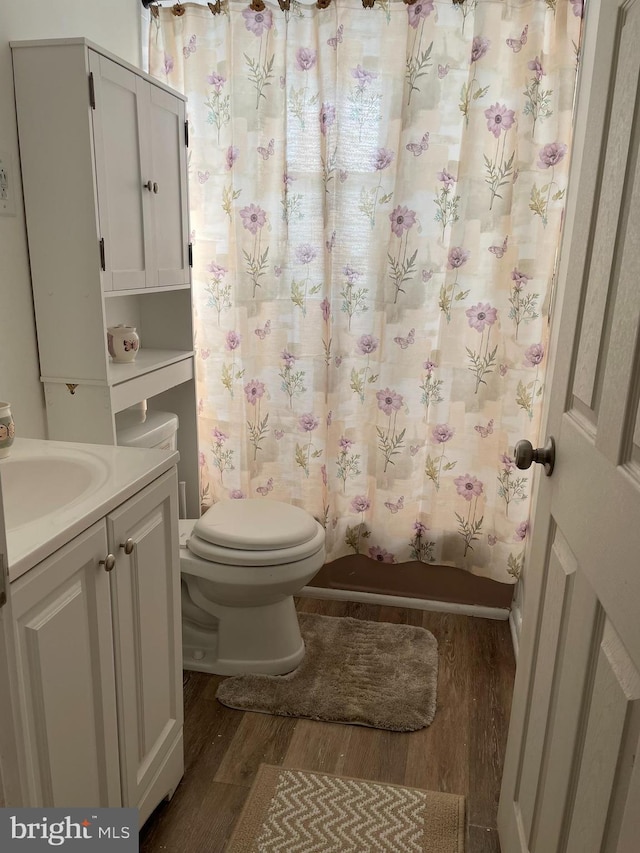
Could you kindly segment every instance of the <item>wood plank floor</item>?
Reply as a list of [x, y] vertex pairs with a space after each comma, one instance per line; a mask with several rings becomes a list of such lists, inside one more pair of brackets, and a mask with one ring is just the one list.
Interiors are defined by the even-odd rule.
[[467, 797], [467, 853], [499, 853], [496, 817], [515, 666], [508, 623], [448, 614], [346, 602], [299, 599], [296, 604], [299, 611], [421, 626], [431, 631], [439, 642], [439, 674], [436, 716], [431, 726], [416, 732], [402, 733], [238, 711], [222, 706], [214, 697], [222, 677], [185, 672], [184, 689], [185, 715], [185, 774], [171, 801], [161, 803], [141, 831], [140, 850], [144, 853], [215, 853], [223, 851], [261, 762], [461, 794]]

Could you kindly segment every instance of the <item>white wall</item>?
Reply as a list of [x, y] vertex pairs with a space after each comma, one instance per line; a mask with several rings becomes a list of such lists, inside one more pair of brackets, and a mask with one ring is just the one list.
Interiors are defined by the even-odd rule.
[[14, 165], [14, 187], [16, 191], [16, 216], [0, 216], [0, 399], [11, 402], [18, 436], [42, 438], [46, 436], [44, 401], [40, 382], [25, 225], [18, 167], [18, 147], [10, 46], [11, 40], [83, 36], [133, 64], [140, 66], [141, 55], [140, 40], [142, 6], [139, 0], [0, 0], [0, 151], [10, 155]]

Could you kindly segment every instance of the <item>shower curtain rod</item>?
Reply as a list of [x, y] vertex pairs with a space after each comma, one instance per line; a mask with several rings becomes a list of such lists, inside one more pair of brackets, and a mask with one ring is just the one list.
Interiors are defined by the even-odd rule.
[[[173, 0], [141, 0], [143, 7], [148, 10], [156, 17], [160, 8], [170, 8], [175, 16], [182, 16], [186, 11], [184, 3]], [[213, 15], [218, 15], [222, 10], [222, 6], [229, 0], [214, 0], [214, 2], [208, 2], [197, 0], [191, 0], [195, 5], [208, 6]], [[325, 9], [331, 4], [332, 0], [297, 0], [302, 6], [315, 6], [319, 9]], [[248, 5], [255, 12], [263, 11], [265, 7], [265, 0], [252, 0]], [[292, 0], [276, 0], [282, 11], [289, 11]], [[362, 0], [363, 8], [373, 8], [376, 0]], [[413, 6], [418, 0], [401, 0], [405, 5]], [[462, 5], [466, 0], [450, 0], [455, 5]], [[275, 6], [275, 1], [270, 4]]]

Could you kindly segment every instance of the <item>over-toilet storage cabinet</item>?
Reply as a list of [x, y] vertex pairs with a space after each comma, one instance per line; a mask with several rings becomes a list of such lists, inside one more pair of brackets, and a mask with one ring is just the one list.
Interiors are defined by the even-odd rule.
[[[183, 727], [178, 533], [177, 526], [177, 475], [174, 467], [15, 581], [11, 587], [18, 680], [18, 705], [23, 726], [27, 806], [138, 807], [142, 823], [179, 780], [183, 772]], [[116, 558], [112, 570], [108, 554]]]
[[[187, 513], [199, 515], [197, 444], [187, 178], [188, 136], [184, 97], [89, 41], [81, 38], [11, 43], [22, 177], [41, 373], [50, 439], [109, 444], [116, 444], [115, 414], [146, 399], [149, 407], [178, 414], [179, 478], [187, 483]], [[121, 323], [137, 326], [141, 349], [132, 364], [112, 363], [107, 350], [106, 327]]]

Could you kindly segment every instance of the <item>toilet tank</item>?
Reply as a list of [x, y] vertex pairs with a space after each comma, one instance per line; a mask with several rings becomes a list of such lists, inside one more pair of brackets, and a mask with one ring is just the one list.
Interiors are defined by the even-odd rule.
[[176, 414], [166, 412], [150, 410], [143, 411], [138, 407], [118, 412], [115, 417], [117, 441], [117, 445], [147, 448], [156, 448], [166, 450], [177, 450], [177, 440], [178, 418]]

